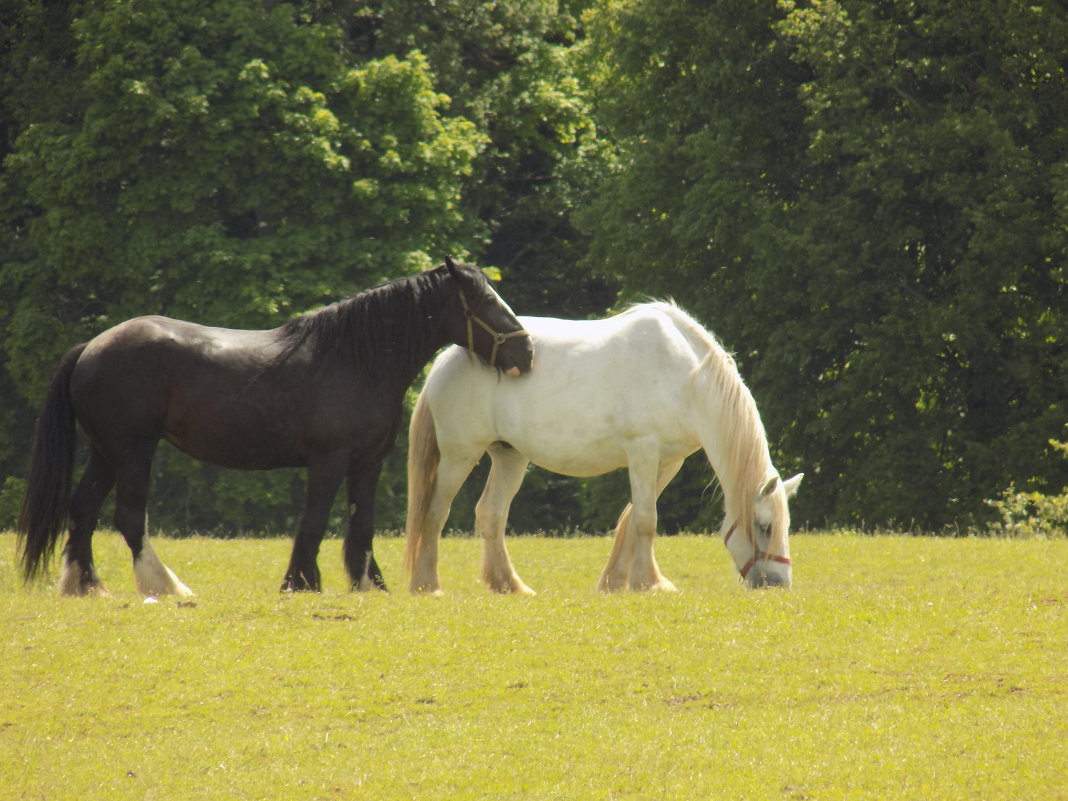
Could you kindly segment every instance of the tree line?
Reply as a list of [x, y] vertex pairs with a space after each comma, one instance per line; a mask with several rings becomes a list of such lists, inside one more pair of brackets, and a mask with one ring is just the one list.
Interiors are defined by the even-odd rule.
[[[808, 474], [793, 511], [799, 524], [943, 527], [981, 525], [1006, 487], [1053, 493], [1068, 484], [1068, 463], [1054, 447], [1068, 421], [1068, 77], [1068, 13], [1062, 3], [1036, 5], [1008, 0], [835, 1], [749, 0], [295, 0], [127, 0], [10, 0], [0, 16], [0, 528], [16, 517], [36, 411], [54, 366], [64, 350], [129, 317], [154, 313], [230, 327], [273, 327], [301, 312], [455, 255], [500, 271], [500, 291], [518, 313], [596, 318], [644, 297], [673, 297], [732, 349], [757, 399], [780, 470]], [[246, 474], [220, 471], [163, 448], [155, 468], [151, 526], [171, 531], [287, 532], [300, 513], [302, 478], [297, 472]], [[625, 476], [579, 481], [534, 471], [517, 500], [512, 523], [521, 530], [599, 530], [610, 526], [626, 495]], [[696, 455], [664, 495], [662, 517], [668, 529], [713, 527], [718, 513], [708, 465]], [[380, 490], [380, 526], [404, 525], [404, 441], [388, 463]], [[463, 526], [479, 488], [470, 482], [453, 521]]]

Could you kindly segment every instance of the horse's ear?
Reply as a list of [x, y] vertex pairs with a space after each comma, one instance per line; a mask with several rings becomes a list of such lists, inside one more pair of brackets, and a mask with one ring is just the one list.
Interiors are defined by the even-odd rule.
[[454, 278], [458, 278], [457, 266], [449, 255], [445, 255], [445, 265], [448, 271]]
[[784, 489], [788, 498], [793, 497], [796, 493], [805, 473], [799, 473], [783, 482]]
[[760, 491], [760, 497], [765, 497], [774, 492], [777, 487], [780, 480], [779, 476], [775, 475], [769, 479]]

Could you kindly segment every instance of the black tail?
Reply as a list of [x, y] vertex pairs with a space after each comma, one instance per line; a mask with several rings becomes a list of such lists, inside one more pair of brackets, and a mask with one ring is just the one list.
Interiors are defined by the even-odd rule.
[[18, 535], [22, 570], [27, 581], [35, 578], [47, 564], [63, 531], [67, 529], [76, 440], [75, 417], [69, 390], [71, 377], [78, 359], [86, 346], [82, 344], [70, 350], [63, 358], [53, 378], [38, 419], [29, 477], [18, 524]]

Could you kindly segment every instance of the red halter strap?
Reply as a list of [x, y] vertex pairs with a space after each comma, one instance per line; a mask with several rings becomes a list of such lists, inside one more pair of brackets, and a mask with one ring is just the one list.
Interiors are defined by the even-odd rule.
[[[772, 554], [761, 550], [754, 545], [754, 554], [739, 571], [739, 572], [744, 581], [748, 573], [758, 560], [764, 559], [777, 562], [788, 565], [792, 565], [792, 560], [788, 557]], [[731, 525], [724, 538], [724, 545], [726, 546], [737, 527], [737, 523]]]
[[529, 336], [528, 332], [524, 329], [503, 333], [498, 332], [482, 319], [476, 315], [470, 307], [463, 290], [459, 288], [459, 295], [466, 319], [467, 341], [467, 348], [474, 353], [473, 325], [477, 324], [493, 338], [493, 345], [488, 363], [491, 368], [496, 368], [496, 358], [499, 347], [509, 339], [522, 336]]

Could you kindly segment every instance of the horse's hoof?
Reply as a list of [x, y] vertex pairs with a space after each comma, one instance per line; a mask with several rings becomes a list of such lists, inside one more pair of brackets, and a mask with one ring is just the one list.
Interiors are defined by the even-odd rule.
[[355, 592], [367, 592], [377, 590], [388, 593], [389, 591], [384, 581], [379, 578], [368, 579], [365, 577], [353, 583], [351, 589]]
[[280, 593], [315, 592], [321, 592], [320, 588], [310, 586], [307, 582], [301, 581], [285, 580], [280, 588]]
[[508, 584], [497, 586], [490, 585], [489, 589], [493, 592], [500, 595], [511, 595], [534, 596], [538, 593], [522, 582], [516, 584]]
[[410, 590], [412, 594], [417, 595], [425, 596], [440, 597], [444, 595], [444, 591], [439, 588], [432, 588], [420, 586], [413, 586]]
[[648, 591], [654, 593], [678, 593], [679, 591], [677, 587], [670, 581], [666, 579], [661, 579], [661, 580], [648, 587]]
[[621, 591], [627, 589], [627, 584], [625, 579], [611, 579], [605, 576], [598, 584], [598, 591], [604, 594], [609, 594]]

